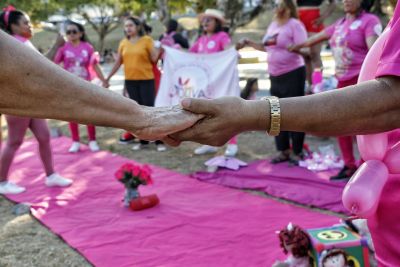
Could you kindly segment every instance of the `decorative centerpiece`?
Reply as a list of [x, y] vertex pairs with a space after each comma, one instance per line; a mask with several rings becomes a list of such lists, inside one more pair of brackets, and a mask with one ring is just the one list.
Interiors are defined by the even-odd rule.
[[133, 210], [140, 210], [152, 207], [158, 204], [159, 200], [156, 194], [154, 194], [147, 196], [141, 196], [138, 189], [140, 185], [150, 185], [154, 183], [151, 177], [152, 172], [150, 167], [147, 165], [136, 165], [131, 163], [123, 164], [115, 174], [116, 179], [125, 185], [124, 206], [129, 207]]

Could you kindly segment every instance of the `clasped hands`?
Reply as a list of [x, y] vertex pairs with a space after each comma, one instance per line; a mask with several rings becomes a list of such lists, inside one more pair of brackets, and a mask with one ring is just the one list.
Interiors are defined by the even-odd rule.
[[186, 99], [182, 100], [181, 105], [167, 108], [159, 108], [145, 107], [145, 113], [147, 113], [147, 123], [141, 130], [137, 130], [133, 132], [137, 137], [147, 140], [162, 140], [169, 145], [176, 146], [185, 141], [193, 141], [198, 143], [216, 146], [220, 146], [224, 144], [235, 135], [243, 131], [256, 130], [265, 130], [269, 121], [268, 116], [268, 102], [263, 100], [255, 101], [247, 101], [237, 97], [225, 97], [214, 100], [196, 99]]

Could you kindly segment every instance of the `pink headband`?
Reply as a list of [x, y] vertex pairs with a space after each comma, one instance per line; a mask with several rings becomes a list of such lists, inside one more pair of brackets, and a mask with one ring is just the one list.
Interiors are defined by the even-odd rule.
[[11, 11], [12, 11], [16, 10], [14, 6], [10, 5], [5, 8], [3, 8], [3, 11], [5, 11], [4, 18], [4, 22], [6, 27], [8, 27], [9, 22], [9, 18]]

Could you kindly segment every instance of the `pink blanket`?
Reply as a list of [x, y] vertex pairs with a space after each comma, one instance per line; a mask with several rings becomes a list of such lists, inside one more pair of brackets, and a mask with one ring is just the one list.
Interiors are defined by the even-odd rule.
[[273, 196], [294, 201], [302, 204], [343, 213], [349, 213], [344, 207], [341, 200], [342, 192], [346, 182], [330, 182], [328, 178], [338, 171], [313, 172], [301, 167], [294, 166], [290, 166], [286, 163], [276, 164], [271, 164], [266, 160], [261, 160], [252, 163], [236, 171], [225, 169], [221, 169], [214, 173], [202, 172], [194, 173], [192, 176], [202, 181], [236, 188], [257, 190], [265, 192]]
[[275, 259], [285, 257], [281, 251], [275, 231], [287, 225], [290, 221], [305, 227], [317, 227], [329, 225], [337, 222], [338, 218], [306, 210], [247, 193], [197, 181], [179, 173], [153, 166], [155, 186], [140, 189], [143, 194], [157, 192], [162, 204], [152, 209], [139, 212], [131, 212], [122, 206], [123, 187], [115, 179], [113, 175], [116, 169], [128, 159], [106, 152], [91, 153], [86, 151], [73, 155], [66, 152], [71, 141], [65, 137], [52, 140], [57, 170], [63, 175], [74, 179], [74, 185], [66, 189], [46, 188], [44, 184], [44, 177], [34, 141], [26, 141], [16, 157], [10, 179], [27, 187], [27, 192], [9, 198], [15, 201], [32, 203], [34, 216], [76, 249], [96, 266], [169, 266], [245, 266], [271, 266]]

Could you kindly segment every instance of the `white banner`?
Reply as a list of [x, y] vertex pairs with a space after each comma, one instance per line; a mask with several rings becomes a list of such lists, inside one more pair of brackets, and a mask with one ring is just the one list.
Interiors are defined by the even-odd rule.
[[238, 54], [234, 47], [221, 52], [210, 54], [198, 54], [190, 53], [168, 47], [164, 47], [165, 51], [165, 57], [163, 67], [163, 72], [157, 97], [155, 103], [156, 107], [169, 106], [179, 104], [181, 99], [186, 97], [203, 98], [212, 99], [224, 96], [239, 96], [240, 92], [238, 72], [237, 68]]

